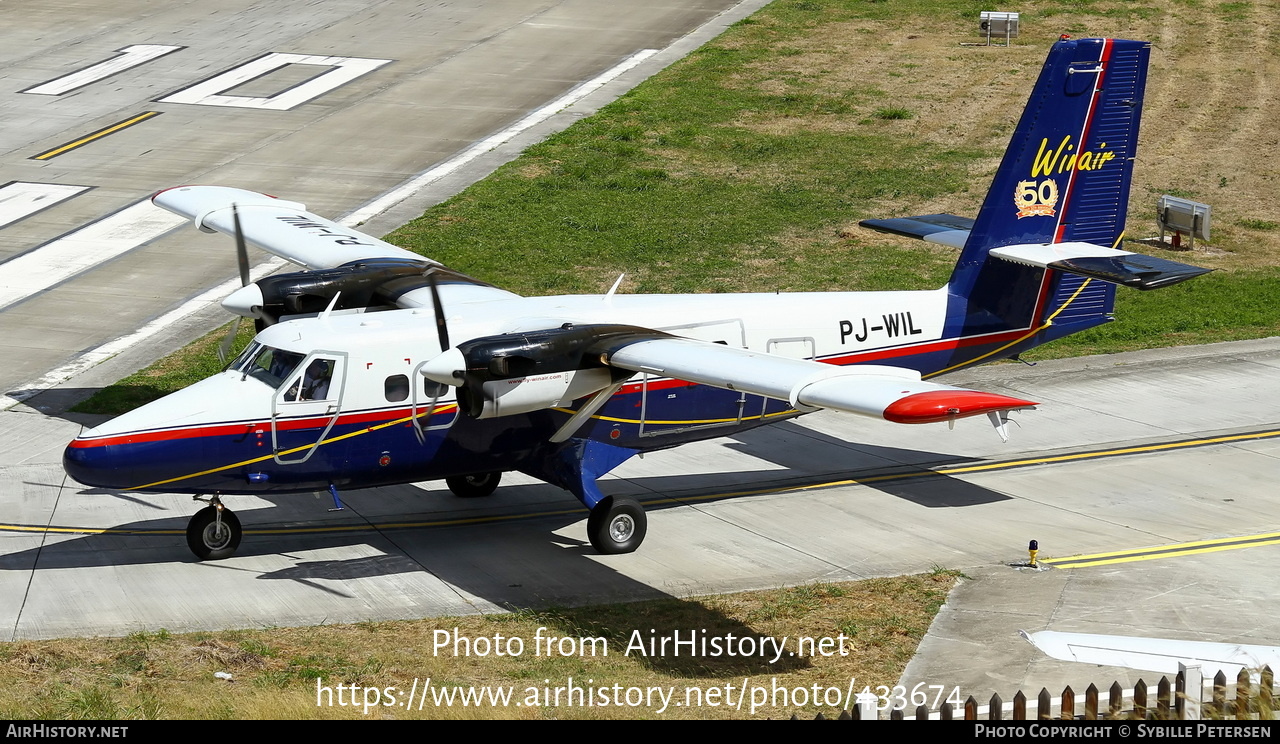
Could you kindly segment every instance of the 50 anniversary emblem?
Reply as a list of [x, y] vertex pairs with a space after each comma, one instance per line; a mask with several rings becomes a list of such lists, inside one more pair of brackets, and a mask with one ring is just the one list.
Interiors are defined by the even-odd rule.
[[1015, 189], [1014, 202], [1018, 209], [1017, 218], [1032, 216], [1052, 216], [1056, 214], [1055, 207], [1059, 198], [1058, 186], [1053, 179], [1044, 179], [1038, 182], [1033, 180], [1019, 181]]

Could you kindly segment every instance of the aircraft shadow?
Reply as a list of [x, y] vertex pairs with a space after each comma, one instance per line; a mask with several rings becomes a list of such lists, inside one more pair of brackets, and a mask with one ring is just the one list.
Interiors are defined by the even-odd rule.
[[[550, 534], [581, 520], [578, 514], [485, 526], [485, 539], [477, 539], [475, 528], [433, 528], [428, 539], [422, 539], [422, 528], [395, 528], [346, 533], [246, 535], [235, 558], [198, 564], [201, 569], [245, 575], [238, 590], [276, 598], [263, 601], [288, 603], [288, 592], [254, 590], [251, 582], [288, 582], [346, 605], [361, 604], [373, 585], [360, 587], [361, 581], [403, 576], [405, 584], [433, 584], [429, 579], [415, 580], [414, 574], [429, 574], [457, 591], [533, 617], [559, 637], [605, 637], [613, 654], [639, 639], [645, 650], [664, 639], [731, 636], [757, 649], [772, 643], [765, 633], [704, 603], [680, 598], [630, 578], [605, 564], [585, 557], [595, 551], [585, 542]], [[0, 556], [0, 570], [41, 570], [195, 563], [181, 535], [155, 534], [155, 530], [182, 530], [186, 516], [121, 524], [115, 530], [148, 530], [140, 534], [97, 534], [51, 542], [41, 547]], [[644, 656], [639, 660], [654, 670], [691, 678], [774, 673], [810, 667], [808, 658], [784, 656], [772, 664], [773, 654], [713, 657], [688, 653]], [[304, 556], [337, 548], [381, 550], [381, 554], [342, 559], [307, 560]], [[294, 561], [285, 567], [264, 571], [244, 565], [262, 557]], [[251, 516], [271, 509], [240, 512], [247, 530], [262, 529]], [[575, 607], [585, 601], [595, 604], [625, 602], [627, 606]], [[583, 585], [597, 588], [589, 598], [583, 598]], [[658, 606], [633, 604], [642, 600], [661, 600]]]

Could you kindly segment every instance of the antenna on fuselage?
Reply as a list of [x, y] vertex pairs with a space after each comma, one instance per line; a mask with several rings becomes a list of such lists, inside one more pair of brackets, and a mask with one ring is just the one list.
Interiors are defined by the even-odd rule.
[[623, 280], [625, 276], [625, 273], [621, 273], [610, 289], [603, 298], [606, 303], [610, 302], [612, 298], [615, 294]]
[[341, 294], [340, 289], [331, 300], [326, 308], [319, 317], [323, 321], [328, 321], [331, 313], [335, 307]]

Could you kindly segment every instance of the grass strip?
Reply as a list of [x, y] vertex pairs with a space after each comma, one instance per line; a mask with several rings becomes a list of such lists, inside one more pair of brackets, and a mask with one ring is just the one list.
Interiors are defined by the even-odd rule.
[[[839, 707], [826, 704], [850, 688], [893, 688], [960, 573], [938, 568], [927, 574], [683, 599], [671, 598], [619, 605], [523, 611], [509, 614], [307, 627], [189, 633], [140, 632], [124, 637], [0, 643], [0, 718], [73, 720], [166, 719], [392, 719], [512, 718], [523, 719], [693, 719], [838, 715]], [[662, 706], [657, 697], [640, 704], [574, 704], [567, 695], [547, 700], [546, 688], [567, 687], [571, 677], [580, 686], [609, 689], [609, 700], [618, 699], [612, 688], [675, 688], [677, 705]], [[775, 663], [770, 656], [703, 653], [700, 647], [649, 654], [678, 633], [680, 638], [708, 638], [745, 648], [730, 637], [770, 648], [776, 639], [787, 650]], [[429, 678], [436, 695], [454, 696], [451, 706], [430, 696], [424, 706], [383, 705], [387, 688], [395, 687], [402, 703], [417, 679], [419, 690]], [[727, 685], [740, 690], [745, 678], [749, 685], [789, 691], [739, 708], [722, 697]], [[478, 685], [512, 690], [512, 704], [463, 705], [459, 694]], [[341, 706], [336, 689], [317, 704], [317, 687], [334, 689], [338, 685], [378, 689], [378, 703], [364, 710], [365, 692], [348, 692]], [[515, 649], [510, 639], [521, 639], [520, 655], [479, 654], [481, 637], [503, 650]], [[832, 640], [793, 657], [801, 637]], [[686, 689], [700, 691], [701, 704], [686, 704]], [[796, 688], [805, 688], [806, 703], [797, 704]], [[814, 686], [823, 693], [815, 704]]]

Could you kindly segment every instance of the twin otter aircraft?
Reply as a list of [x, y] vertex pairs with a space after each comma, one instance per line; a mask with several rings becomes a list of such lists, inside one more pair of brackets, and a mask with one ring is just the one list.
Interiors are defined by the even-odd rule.
[[189, 493], [209, 502], [188, 524], [188, 544], [201, 560], [231, 556], [242, 538], [239, 521], [220, 499], [239, 494], [337, 491], [443, 478], [458, 496], [489, 495], [504, 471], [520, 471], [571, 491], [589, 510], [590, 542], [602, 553], [633, 552], [646, 536], [646, 515], [637, 500], [601, 494], [595, 480], [638, 453], [725, 435], [828, 408], [911, 425], [987, 415], [1002, 437], [1008, 414], [1036, 403], [925, 380], [969, 365], [999, 359], [1111, 320], [1116, 283], [1149, 290], [1200, 275], [1204, 269], [1120, 250], [1150, 48], [1145, 42], [1103, 39], [1063, 40], [1054, 44], [977, 219], [939, 214], [862, 222], [866, 227], [959, 248], [959, 260], [947, 285], [932, 291], [711, 295], [618, 295], [521, 297], [305, 211], [303, 205], [238, 189], [210, 186], [177, 187], [156, 194], [154, 204], [191, 219], [198, 229], [236, 235], [243, 263], [245, 241], [305, 267], [245, 285], [222, 304], [233, 312], [258, 320], [260, 330], [250, 347], [219, 374], [83, 433], [66, 447], [66, 473], [85, 485], [139, 492]]

